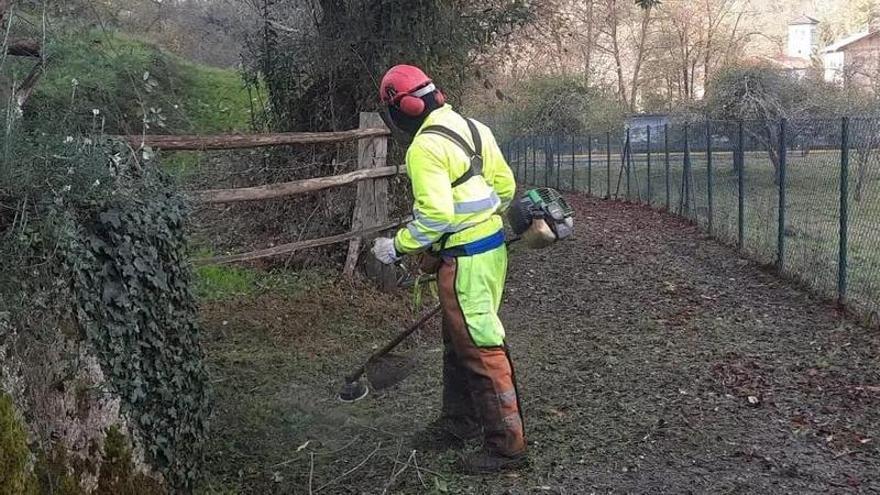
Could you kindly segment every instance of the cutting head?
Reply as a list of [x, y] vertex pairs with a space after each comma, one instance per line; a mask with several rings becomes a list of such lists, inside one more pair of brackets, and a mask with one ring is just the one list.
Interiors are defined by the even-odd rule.
[[369, 382], [375, 390], [383, 390], [397, 385], [413, 373], [416, 367], [415, 361], [409, 357], [393, 354], [387, 354], [378, 358], [371, 359], [367, 364], [366, 373]]
[[350, 403], [356, 402], [366, 397], [369, 392], [367, 380], [374, 390], [380, 391], [397, 385], [409, 376], [416, 368], [415, 361], [405, 356], [389, 354], [371, 359], [367, 364], [365, 369], [366, 381], [362, 376], [351, 381], [347, 379], [337, 397], [343, 402]]
[[351, 382], [345, 382], [338, 395], [339, 400], [346, 403], [351, 403], [356, 402], [366, 397], [370, 391], [363, 379], [358, 379]]

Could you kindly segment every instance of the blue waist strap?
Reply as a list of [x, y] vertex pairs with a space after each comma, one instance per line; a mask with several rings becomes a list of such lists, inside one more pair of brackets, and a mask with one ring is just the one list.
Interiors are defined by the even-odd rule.
[[458, 257], [463, 256], [472, 256], [490, 251], [504, 245], [505, 241], [505, 235], [503, 230], [500, 230], [496, 233], [481, 239], [465, 244], [442, 250], [440, 256]]

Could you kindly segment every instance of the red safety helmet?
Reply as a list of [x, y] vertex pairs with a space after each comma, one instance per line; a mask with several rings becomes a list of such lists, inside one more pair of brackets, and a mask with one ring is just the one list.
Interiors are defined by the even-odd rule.
[[445, 97], [436, 87], [428, 76], [418, 67], [407, 65], [398, 65], [391, 68], [383, 77], [380, 87], [380, 100], [385, 104], [398, 109], [407, 116], [418, 117], [425, 111], [425, 103], [423, 97], [436, 92], [435, 98], [438, 104], [442, 106], [445, 102]]

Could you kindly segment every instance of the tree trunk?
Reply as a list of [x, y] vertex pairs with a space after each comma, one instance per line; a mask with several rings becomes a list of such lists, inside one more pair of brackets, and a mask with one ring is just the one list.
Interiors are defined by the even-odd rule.
[[11, 56], [36, 57], [40, 57], [41, 55], [40, 45], [39, 41], [31, 39], [21, 39], [19, 40], [10, 40], [7, 50], [7, 54]]
[[585, 81], [587, 86], [589, 86], [591, 82], [592, 67], [593, 35], [594, 23], [593, 14], [594, 0], [587, 0], [587, 36], [585, 50]]
[[618, 93], [621, 104], [625, 107], [629, 107], [623, 71], [622, 60], [618, 35], [618, 29], [620, 20], [617, 8], [617, 0], [611, 0], [609, 3], [609, 20], [611, 32], [612, 52], [615, 61], [618, 87]]
[[37, 85], [44, 72], [44, 64], [41, 59], [32, 69], [27, 76], [19, 86], [15, 88], [14, 93], [17, 115], [20, 118], [23, 114], [24, 107]]
[[648, 8], [644, 10], [637, 47], [637, 53], [633, 71], [630, 101], [630, 109], [633, 113], [636, 109], [640, 84], [639, 78], [641, 69], [647, 50], [647, 42], [648, 30], [651, 19], [652, 8]]

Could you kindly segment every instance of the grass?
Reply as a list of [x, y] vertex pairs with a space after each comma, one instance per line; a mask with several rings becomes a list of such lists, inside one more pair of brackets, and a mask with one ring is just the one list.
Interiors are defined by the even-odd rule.
[[[383, 294], [363, 284], [351, 283], [319, 272], [305, 271], [292, 276], [300, 277], [280, 291], [260, 288], [244, 297], [231, 297], [218, 300], [202, 300], [204, 342], [217, 400], [206, 464], [208, 477], [203, 493], [308, 493], [310, 458], [314, 454], [314, 492], [357, 464], [382, 442], [382, 473], [386, 475], [384, 455], [392, 455], [406, 433], [397, 431], [401, 424], [416, 427], [434, 412], [429, 407], [401, 399], [398, 395], [373, 394], [371, 400], [344, 407], [334, 398], [344, 374], [415, 317], [403, 296]], [[233, 269], [234, 274], [199, 270], [207, 281], [227, 283], [236, 291], [254, 289], [252, 276]], [[405, 393], [433, 394], [433, 386], [424, 387], [425, 374], [415, 375], [403, 385]], [[404, 344], [404, 349], [425, 344], [423, 340], [437, 338], [434, 328]], [[344, 483], [328, 485], [321, 493], [338, 493]], [[374, 468], [368, 464], [357, 476]], [[394, 431], [394, 438], [387, 438], [385, 432]]]
[[[209, 133], [243, 131], [249, 129], [251, 107], [248, 94], [239, 74], [234, 71], [212, 68], [192, 63], [143, 41], [118, 32], [91, 31], [63, 35], [51, 41], [47, 49], [48, 63], [46, 72], [28, 103], [25, 118], [27, 127], [37, 130], [68, 133], [93, 133], [102, 130], [108, 133]], [[28, 61], [14, 61], [10, 66], [14, 78], [21, 79], [30, 66]]]
[[[840, 193], [840, 151], [813, 151], [808, 154], [790, 152], [787, 167], [783, 270], [808, 284], [822, 296], [837, 297]], [[857, 199], [855, 193], [858, 181], [858, 165], [854, 162], [850, 165], [849, 186], [848, 300], [866, 314], [880, 310], [880, 172], [880, 161], [876, 156], [865, 165], [861, 199]], [[559, 186], [566, 190], [592, 191], [594, 195], [637, 201], [661, 208], [667, 205], [665, 164], [663, 154], [652, 155], [650, 176], [646, 154], [634, 155], [629, 180], [629, 194], [625, 170], [621, 171], [620, 154], [611, 154], [610, 176], [606, 154], [598, 152], [593, 156], [592, 171], [586, 155], [575, 155], [574, 187], [572, 187], [571, 155], [565, 157], [558, 175]], [[769, 264], [777, 263], [779, 191], [773, 166], [764, 152], [747, 153], [744, 180], [744, 228], [743, 249], [751, 257]], [[715, 152], [712, 157], [712, 235], [732, 245], [738, 243], [738, 179], [731, 152]], [[710, 214], [707, 159], [705, 152], [694, 152], [691, 157], [692, 192], [689, 206], [685, 208], [682, 200], [683, 154], [671, 154], [668, 204], [673, 212], [687, 216], [708, 230]], [[543, 184], [545, 169], [539, 165], [535, 170], [537, 182]], [[549, 174], [549, 185], [557, 186], [557, 174], [555, 170]], [[534, 175], [529, 161], [527, 181], [532, 183]], [[648, 189], [649, 176], [651, 184], [650, 195]]]
[[249, 96], [239, 75], [233, 71], [198, 65], [190, 62], [177, 59], [177, 64], [188, 87], [187, 107], [186, 111], [190, 116], [193, 129], [203, 133], [244, 131], [250, 128], [251, 118]]
[[337, 277], [325, 271], [313, 269], [309, 270], [293, 271], [282, 270], [266, 271], [253, 268], [224, 265], [199, 266], [195, 272], [196, 281], [195, 290], [200, 300], [204, 302], [219, 302], [243, 298], [251, 298], [268, 293], [286, 296], [295, 296], [315, 289]]

